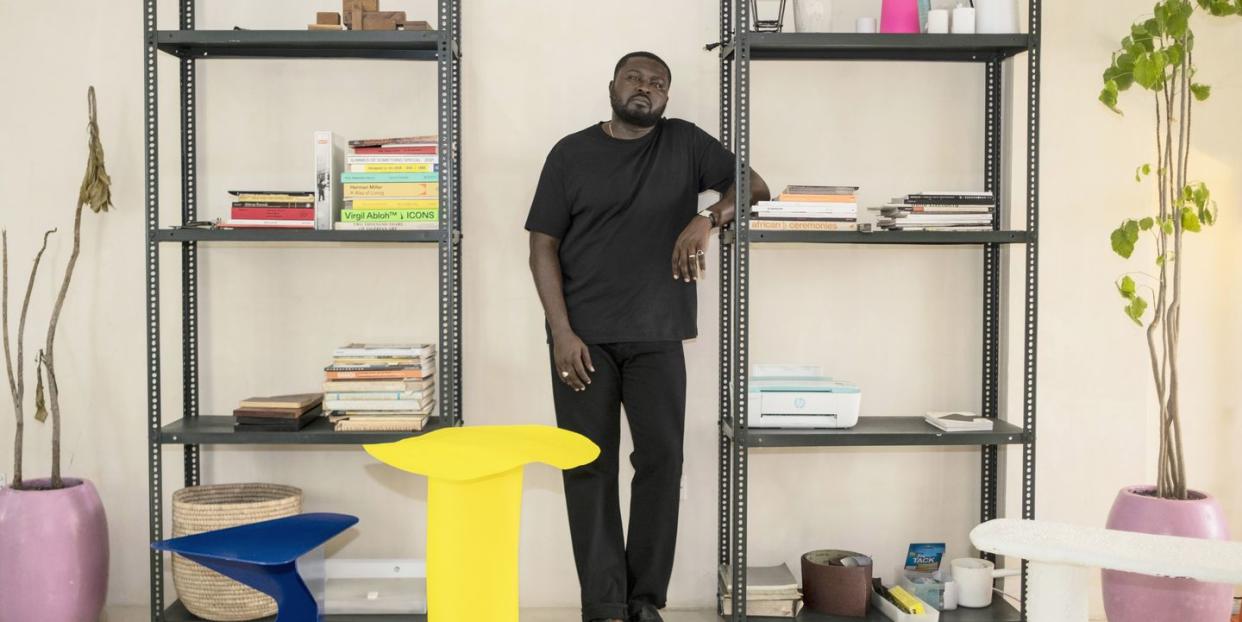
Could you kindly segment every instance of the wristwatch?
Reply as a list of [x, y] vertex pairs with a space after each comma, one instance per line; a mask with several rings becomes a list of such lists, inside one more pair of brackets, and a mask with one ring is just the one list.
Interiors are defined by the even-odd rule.
[[697, 216], [703, 217], [708, 219], [712, 228], [716, 227], [719, 223], [719, 219], [716, 213], [709, 208], [707, 208], [697, 213]]

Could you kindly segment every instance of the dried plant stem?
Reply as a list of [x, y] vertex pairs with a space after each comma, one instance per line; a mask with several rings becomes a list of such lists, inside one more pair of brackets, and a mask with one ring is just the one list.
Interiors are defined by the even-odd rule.
[[47, 247], [49, 236], [57, 230], [52, 229], [44, 233], [42, 244], [34, 259], [23, 301], [18, 325], [17, 342], [16, 373], [10, 348], [8, 260], [7, 231], [0, 234], [3, 239], [3, 331], [3, 343], [7, 373], [16, 416], [14, 469], [12, 487], [19, 490], [22, 486], [23, 476], [23, 454], [24, 420], [23, 408], [24, 392], [24, 333], [29, 306], [36, 277], [41, 260]]
[[54, 341], [59, 318], [65, 301], [71, 280], [80, 252], [81, 223], [84, 203], [80, 201], [77, 205], [75, 212], [73, 247], [49, 324], [45, 347], [42, 353], [42, 362], [47, 375], [50, 409], [53, 423], [51, 488], [57, 489], [63, 486], [60, 470], [60, 411], [58, 387], [54, 365]]

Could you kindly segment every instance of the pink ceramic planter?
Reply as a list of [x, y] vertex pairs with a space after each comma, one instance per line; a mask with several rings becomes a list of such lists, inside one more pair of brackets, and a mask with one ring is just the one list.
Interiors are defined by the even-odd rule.
[[[1232, 586], [1179, 579], [1155, 577], [1105, 570], [1102, 574], [1105, 609], [1109, 622], [1146, 622], [1165, 621], [1190, 622], [1224, 622], [1230, 618], [1233, 590]], [[1109, 515], [1107, 528], [1153, 534], [1220, 540], [1228, 540], [1228, 529], [1220, 504], [1214, 497], [1191, 490], [1191, 500], [1166, 500], [1151, 496], [1153, 486], [1132, 486], [1120, 490]]]
[[[57, 490], [28, 490], [0, 489], [0, 622], [96, 622], [102, 610], [107, 588], [109, 553], [107, 523], [104, 509], [95, 488], [89, 481], [65, 478], [65, 488]], [[48, 480], [26, 480], [27, 484], [47, 486]]]

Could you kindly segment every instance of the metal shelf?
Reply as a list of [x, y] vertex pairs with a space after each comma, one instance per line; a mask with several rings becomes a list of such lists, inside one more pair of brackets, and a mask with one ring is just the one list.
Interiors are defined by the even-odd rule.
[[[321, 618], [322, 622], [426, 622], [427, 615], [405, 614], [337, 614], [335, 615], [326, 615]], [[163, 622], [200, 622], [204, 619], [195, 616], [187, 610], [180, 600], [177, 600], [163, 612]], [[254, 622], [274, 622], [275, 616], [255, 620]]]
[[[438, 61], [441, 33], [437, 31], [320, 31], [296, 30], [156, 30], [156, 40], [159, 50], [184, 59], [233, 58], [332, 58], [421, 60]], [[452, 48], [455, 57], [459, 56], [458, 47], [453, 43]]]
[[[842, 429], [793, 429], [747, 428], [741, 431], [746, 444], [752, 447], [819, 447], [842, 446], [971, 446], [1019, 444], [1026, 442], [1026, 436], [1021, 428], [1001, 420], [995, 420], [993, 431], [944, 432], [925, 422], [922, 417], [862, 416], [855, 427]], [[733, 430], [727, 419], [722, 424], [723, 434], [733, 439]]]
[[753, 231], [749, 233], [751, 243], [811, 243], [822, 244], [949, 245], [1006, 244], [1023, 244], [1031, 241], [1032, 235], [1025, 231], [1006, 230], [1000, 231], [959, 232], [945, 231], [876, 231], [872, 232], [834, 231]]
[[392, 442], [451, 426], [438, 417], [431, 418], [423, 430], [415, 433], [393, 432], [336, 432], [326, 417], [319, 418], [298, 431], [235, 430], [232, 416], [203, 415], [197, 417], [180, 419], [161, 427], [158, 438], [160, 444], [268, 444], [295, 445], [329, 445], [336, 444], [353, 445]]
[[218, 229], [176, 228], [156, 230], [151, 238], [157, 242], [348, 242], [371, 243], [434, 243], [445, 239], [441, 230], [410, 230], [376, 231], [293, 229]]
[[[202, 444], [349, 445], [392, 441], [462, 423], [462, 344], [461, 147], [461, 16], [459, 0], [440, 0], [435, 12], [436, 31], [196, 30], [196, 0], [177, 3], [176, 30], [159, 30], [160, 18], [158, 0], [143, 0], [144, 96], [145, 226], [142, 233], [146, 259], [147, 405], [149, 533], [152, 542], [165, 536], [165, 446], [181, 444], [185, 487], [202, 484]], [[324, 419], [295, 432], [235, 431], [231, 416], [200, 416], [200, 308], [213, 301], [200, 292], [200, 242], [429, 243], [437, 249], [438, 301], [439, 415], [421, 433], [335, 432]], [[199, 220], [198, 209], [201, 202], [200, 145], [204, 134], [199, 114], [199, 61], [217, 58], [244, 59], [381, 59], [435, 62], [435, 104], [439, 153], [452, 155], [442, 159], [441, 211], [442, 231], [363, 231], [183, 229], [168, 226]], [[179, 243], [180, 263], [172, 268], [180, 273], [181, 337], [179, 420], [165, 425], [163, 349], [161, 323], [162, 262], [169, 255], [159, 251], [162, 243]], [[180, 145], [179, 213], [164, 224], [160, 183], [161, 146], [172, 143], [161, 134], [161, 76], [166, 73], [178, 77]], [[166, 607], [164, 556], [150, 555], [150, 622], [195, 620], [179, 602]], [[385, 622], [391, 620], [425, 620], [425, 616], [349, 616], [325, 616], [329, 622]], [[159, 62], [162, 52], [180, 59], [175, 63]]]
[[[874, 60], [897, 61], [974, 62], [989, 62], [1002, 60], [1027, 51], [1031, 44], [1031, 36], [1022, 34], [986, 34], [966, 35], [944, 34], [868, 34], [846, 33], [748, 33], [751, 60]], [[721, 54], [725, 59], [733, 58], [736, 44], [731, 42], [724, 46]]]
[[[1021, 448], [1021, 517], [1033, 520], [1035, 507], [1036, 351], [1038, 331], [1039, 123], [1042, 1], [1032, 0], [1027, 8], [1029, 35], [956, 35], [750, 32], [755, 4], [744, 0], [721, 0], [719, 20], [720, 134], [720, 141], [735, 152], [735, 210], [745, 215], [753, 199], [748, 172], [752, 162], [753, 60], [952, 62], [977, 64], [982, 84], [982, 189], [1001, 197], [1006, 195], [1002, 163], [1010, 131], [1006, 123], [1005, 73], [1018, 70], [1019, 62], [1004, 62], [1025, 52], [1027, 106], [1013, 128], [1025, 124], [1025, 141], [1018, 140], [1014, 152], [1025, 154], [1025, 231], [891, 231], [865, 232], [761, 231], [724, 232], [720, 262], [720, 338], [718, 514], [718, 562], [740, 568], [747, 567], [750, 450], [771, 447], [884, 446], [978, 446], [980, 489], [978, 523], [1000, 517], [1001, 449], [1013, 444]], [[849, 430], [780, 430], [731, 427], [748, 412], [752, 306], [752, 252], [758, 243], [976, 245], [982, 258], [980, 414], [996, 421], [994, 431], [943, 433], [918, 417], [866, 417]], [[1025, 271], [1023, 305], [1011, 309], [1023, 315], [1022, 370], [1020, 413], [1010, 413], [1017, 426], [998, 419], [1002, 397], [1001, 300], [1007, 275], [1001, 261], [1003, 244], [1021, 244]], [[1017, 621], [1022, 617], [1008, 603], [998, 602], [988, 609], [945, 612], [941, 619], [951, 622]], [[737, 572], [728, 591], [745, 595], [745, 572]], [[820, 622], [839, 619], [807, 613], [797, 619]], [[1024, 569], [1020, 598], [1026, 603], [1027, 583]], [[748, 616], [736, 612], [731, 622], [745, 622]], [[877, 611], [865, 619], [884, 620]]]

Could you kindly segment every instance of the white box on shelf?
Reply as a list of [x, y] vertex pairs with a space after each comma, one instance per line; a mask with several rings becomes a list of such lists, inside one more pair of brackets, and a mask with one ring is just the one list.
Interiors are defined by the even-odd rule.
[[426, 569], [424, 561], [413, 559], [328, 559], [325, 563], [326, 586], [324, 600], [324, 613], [329, 615], [352, 614], [427, 614], [426, 587]]
[[897, 607], [874, 591], [872, 591], [871, 596], [872, 606], [878, 609], [885, 616], [894, 622], [938, 622], [940, 618], [940, 611], [923, 602], [925, 612], [922, 614], [908, 614], [901, 611]]

